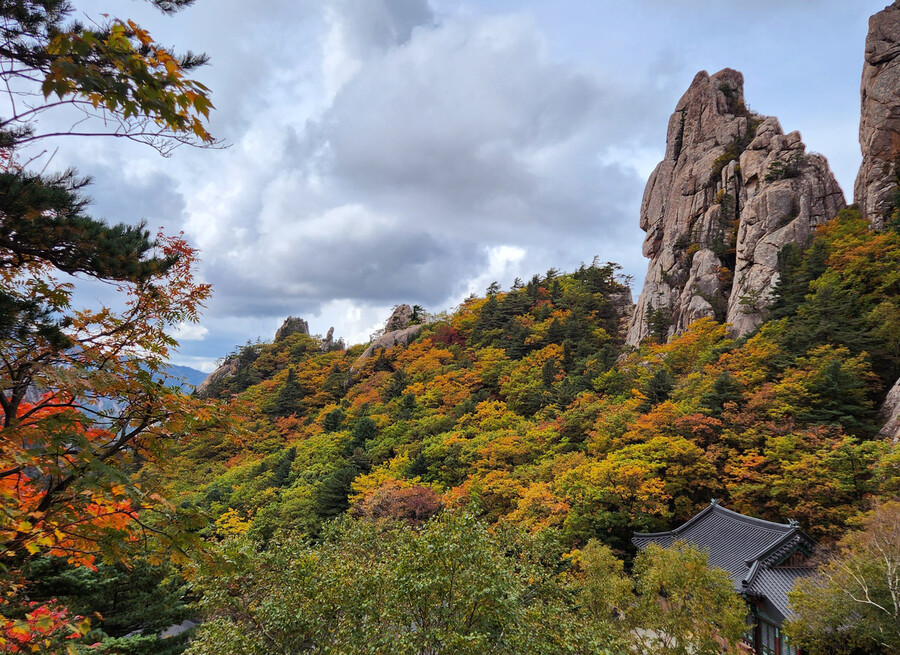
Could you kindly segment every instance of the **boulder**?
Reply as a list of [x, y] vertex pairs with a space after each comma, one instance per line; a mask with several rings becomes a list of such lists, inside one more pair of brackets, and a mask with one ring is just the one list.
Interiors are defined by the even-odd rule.
[[882, 426], [879, 435], [897, 442], [900, 438], [900, 380], [898, 380], [888, 394], [880, 410], [879, 416]]
[[400, 345], [407, 345], [419, 332], [423, 326], [419, 324], [402, 329], [384, 333], [370, 344], [354, 364], [353, 369], [357, 370], [362, 362], [376, 354], [378, 350], [388, 349]]
[[419, 332], [423, 326], [421, 324], [409, 325], [413, 311], [409, 305], [402, 304], [395, 307], [385, 326], [383, 333], [372, 342], [360, 356], [351, 368], [351, 375], [359, 370], [364, 361], [374, 355], [378, 350], [391, 348], [398, 345], [407, 345]]

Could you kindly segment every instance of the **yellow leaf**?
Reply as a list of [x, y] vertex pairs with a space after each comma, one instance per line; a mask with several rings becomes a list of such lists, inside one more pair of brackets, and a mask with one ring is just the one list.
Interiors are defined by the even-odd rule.
[[41, 546], [45, 546], [49, 547], [54, 545], [55, 541], [52, 536], [46, 534], [37, 538], [36, 541], [37, 545]]

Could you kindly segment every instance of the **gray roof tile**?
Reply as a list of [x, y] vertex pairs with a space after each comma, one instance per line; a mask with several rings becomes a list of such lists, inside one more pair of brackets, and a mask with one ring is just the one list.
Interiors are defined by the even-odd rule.
[[787, 594], [797, 577], [810, 574], [810, 569], [776, 567], [800, 546], [810, 549], [816, 544], [795, 523], [781, 524], [746, 516], [724, 508], [714, 501], [711, 505], [683, 525], [669, 532], [653, 533], [636, 533], [631, 541], [641, 550], [652, 542], [667, 548], [677, 540], [693, 544], [707, 551], [710, 566], [724, 569], [730, 576], [736, 591], [764, 598], [784, 617], [789, 616]]

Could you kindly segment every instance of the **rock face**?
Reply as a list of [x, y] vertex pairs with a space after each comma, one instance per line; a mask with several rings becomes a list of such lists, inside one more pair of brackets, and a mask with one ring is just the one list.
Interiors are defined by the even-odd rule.
[[627, 334], [634, 311], [635, 307], [632, 295], [631, 289], [629, 288], [621, 292], [609, 294], [608, 299], [619, 317], [619, 335]]
[[407, 304], [402, 304], [395, 307], [385, 326], [385, 333], [405, 329], [409, 324], [411, 320], [413, 311], [411, 307]]
[[843, 195], [823, 156], [806, 153], [799, 133], [784, 134], [776, 118], [763, 116], [745, 109], [742, 73], [726, 68], [712, 76], [700, 71], [677, 105], [668, 125], [666, 154], [649, 179], [642, 202], [640, 224], [646, 235], [642, 251], [650, 260], [645, 285], [635, 307], [626, 342], [635, 346], [654, 329], [668, 337], [681, 332], [693, 321], [707, 316], [732, 323], [737, 334], [747, 333], [762, 322], [777, 275], [777, 254], [785, 244], [805, 241], [817, 225], [833, 217], [845, 204]]
[[[898, 203], [897, 191], [900, 186], [900, 0], [870, 17], [861, 85], [861, 105], [860, 142], [863, 158], [854, 189], [854, 199], [873, 228], [881, 229]], [[883, 425], [880, 435], [895, 440], [900, 439], [900, 379], [886, 397], [879, 416]]]
[[874, 228], [882, 228], [894, 205], [900, 172], [900, 0], [870, 18], [861, 87], [861, 107], [860, 138], [863, 160], [854, 188], [854, 200]]
[[409, 305], [403, 304], [396, 307], [386, 323], [384, 333], [372, 342], [360, 356], [351, 368], [351, 373], [355, 373], [366, 359], [370, 358], [380, 349], [385, 349], [400, 345], [406, 345], [417, 335], [422, 328], [422, 324], [409, 325], [412, 315], [412, 309]]
[[307, 321], [301, 318], [289, 316], [275, 333], [275, 340], [276, 342], [283, 339], [292, 334], [299, 333], [309, 336], [309, 327]]
[[334, 327], [330, 327], [324, 339], [320, 345], [320, 352], [326, 352], [330, 350], [334, 343], [333, 334], [334, 336]]
[[898, 380], [887, 396], [881, 408], [879, 416], [883, 426], [880, 431], [879, 435], [891, 439], [896, 443], [900, 438], [900, 380]]
[[238, 372], [239, 366], [239, 361], [237, 357], [228, 357], [218, 368], [207, 376], [196, 388], [195, 392], [199, 397], [204, 397], [211, 386], [224, 379], [232, 377]]
[[418, 333], [421, 329], [423, 325], [417, 324], [406, 328], [385, 333], [372, 342], [360, 356], [354, 366], [356, 367], [365, 360], [371, 357], [380, 349], [385, 349], [400, 345], [407, 345]]

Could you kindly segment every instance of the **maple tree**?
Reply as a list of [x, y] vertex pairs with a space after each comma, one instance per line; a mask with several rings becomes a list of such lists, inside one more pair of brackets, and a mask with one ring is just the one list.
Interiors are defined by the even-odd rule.
[[[0, 7], [0, 61], [9, 101], [6, 115], [0, 117], [0, 566], [5, 594], [0, 601], [0, 643], [7, 649], [47, 649], [59, 633], [81, 636], [64, 606], [52, 600], [38, 606], [27, 600], [35, 581], [28, 578], [27, 564], [42, 556], [61, 558], [73, 565], [95, 567], [99, 561], [124, 559], [133, 549], [182, 548], [184, 513], [163, 497], [160, 476], [145, 466], [150, 462], [164, 462], [174, 443], [220, 419], [207, 402], [187, 398], [166, 376], [167, 360], [176, 342], [171, 335], [177, 327], [197, 321], [211, 288], [195, 281], [196, 253], [181, 236], [158, 234], [153, 239], [144, 225], [109, 224], [86, 214], [85, 180], [72, 170], [46, 174], [33, 172], [21, 159], [24, 146], [54, 136], [107, 134], [143, 142], [167, 155], [178, 143], [215, 144], [205, 125], [211, 105], [208, 89], [185, 74], [206, 62], [203, 55], [178, 56], [158, 44], [134, 21], [111, 18], [91, 29], [69, 19], [75, 7], [65, 0], [20, 0]], [[110, 305], [75, 307], [74, 292], [86, 277], [101, 281], [118, 293]], [[74, 115], [72, 129], [38, 133], [36, 120], [50, 112], [58, 122]], [[188, 0], [152, 0], [160, 10], [171, 13], [192, 3]], [[97, 129], [77, 127], [85, 116], [98, 119]]]

